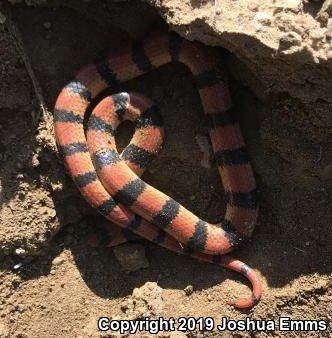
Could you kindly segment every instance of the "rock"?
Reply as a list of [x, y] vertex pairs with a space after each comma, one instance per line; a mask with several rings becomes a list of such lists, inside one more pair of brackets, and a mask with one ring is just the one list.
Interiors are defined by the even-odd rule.
[[139, 244], [130, 243], [126, 243], [115, 247], [113, 251], [115, 256], [121, 265], [126, 271], [131, 272], [136, 271], [143, 268], [147, 268], [149, 265], [145, 255], [145, 247]]
[[313, 32], [311, 32], [310, 37], [312, 41], [313, 46], [318, 47], [323, 44], [326, 36], [326, 32], [325, 29], [320, 29], [322, 30], [316, 30]]
[[39, 208], [39, 212], [44, 215], [50, 217], [48, 218], [52, 219], [56, 217], [56, 210], [53, 208], [45, 206]]
[[280, 39], [280, 41], [279, 50], [282, 51], [287, 50], [294, 46], [300, 46], [302, 42], [302, 38], [301, 37], [298, 33], [294, 32], [290, 32], [283, 34]]
[[191, 285], [189, 285], [185, 287], [184, 290], [185, 294], [188, 296], [192, 294], [194, 289], [193, 290], [193, 286]]
[[[197, 40], [208, 45], [224, 47], [247, 66], [258, 79], [249, 86], [258, 95], [263, 91], [268, 95], [287, 92], [291, 97], [297, 98], [303, 102], [315, 102], [319, 98], [331, 102], [329, 73], [331, 63], [325, 61], [332, 56], [329, 46], [324, 46], [317, 49], [313, 48], [312, 43], [307, 37], [308, 33], [321, 28], [320, 24], [315, 18], [308, 14], [308, 10], [302, 8], [304, 1], [300, 0], [279, 0], [262, 2], [258, 1], [249, 5], [250, 1], [235, 1], [229, 0], [220, 2], [222, 13], [216, 18], [216, 8], [212, 5], [209, 9], [205, 6], [196, 6], [194, 1], [179, 1], [175, 0], [163, 1], [147, 0], [147, 2], [156, 8], [172, 29], [189, 40]], [[280, 37], [284, 34], [288, 43], [290, 39], [286, 37], [292, 32], [297, 32], [297, 37], [293, 38], [289, 46], [294, 48], [285, 48], [284, 40], [280, 42]], [[319, 76], [319, 81], [313, 86], [310, 79]], [[277, 53], [286, 49], [287, 53]], [[287, 63], [283, 58], [287, 55]], [[298, 85], [302, 80], [303, 86]]]
[[22, 248], [19, 248], [15, 249], [15, 254], [19, 256], [25, 256], [26, 254], [26, 250]]
[[255, 19], [261, 23], [267, 25], [271, 24], [271, 21], [272, 17], [269, 13], [261, 12], [257, 12], [255, 16]]
[[16, 270], [20, 269], [23, 265], [23, 263], [17, 263], [19, 264], [15, 264], [13, 267], [14, 270]]
[[54, 266], [58, 266], [61, 265], [64, 261], [65, 263], [65, 258], [60, 256], [56, 257], [52, 262], [53, 267]]
[[56, 210], [53, 208], [49, 208], [48, 214], [50, 217], [51, 218], [55, 218], [56, 216]]
[[133, 309], [129, 313], [131, 317], [138, 318], [149, 316], [157, 316], [162, 314], [163, 306], [163, 302], [162, 293], [163, 289], [158, 286], [156, 282], [146, 282], [142, 287], [134, 289], [132, 295], [132, 304], [134, 304]]
[[126, 300], [121, 304], [121, 308], [120, 306], [122, 312], [127, 313], [129, 309], [130, 310], [134, 309], [134, 305], [135, 305], [133, 300], [134, 299], [130, 298]]

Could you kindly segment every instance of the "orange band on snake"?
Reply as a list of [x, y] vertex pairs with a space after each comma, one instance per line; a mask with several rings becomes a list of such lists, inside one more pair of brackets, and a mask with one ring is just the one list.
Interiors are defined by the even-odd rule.
[[[251, 298], [239, 300], [232, 304], [240, 309], [254, 305], [261, 296], [261, 283], [255, 273], [247, 265], [224, 254], [231, 250], [251, 235], [255, 225], [258, 211], [256, 185], [239, 126], [229, 111], [231, 102], [226, 80], [216, 72], [212, 57], [201, 44], [186, 41], [173, 33], [168, 34], [155, 34], [148, 37], [141, 43], [135, 43], [111, 55], [106, 61], [85, 67], [77, 73], [76, 78], [62, 90], [57, 100], [54, 113], [55, 131], [58, 146], [70, 173], [81, 192], [90, 204], [101, 212], [105, 217], [122, 228], [129, 229], [143, 237], [178, 253], [185, 253], [204, 261], [217, 263], [240, 273], [250, 280], [253, 286], [253, 292]], [[211, 224], [200, 219], [171, 198], [142, 181], [139, 177], [155, 156], [161, 147], [163, 133], [161, 117], [152, 102], [143, 96], [135, 93], [121, 93], [105, 98], [95, 108], [90, 118], [87, 132], [88, 146], [84, 131], [83, 122], [87, 108], [95, 97], [107, 88], [136, 77], [172, 61], [179, 61], [188, 66], [194, 76], [208, 124], [211, 141], [216, 161], [228, 201], [225, 215], [219, 224]], [[117, 151], [114, 136], [117, 127], [125, 118], [133, 121], [136, 129], [133, 139], [120, 155]]]

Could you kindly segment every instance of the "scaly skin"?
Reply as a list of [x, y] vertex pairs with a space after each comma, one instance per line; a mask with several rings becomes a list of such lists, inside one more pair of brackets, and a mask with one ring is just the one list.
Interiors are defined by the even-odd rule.
[[[56, 102], [54, 115], [56, 139], [66, 165], [76, 184], [87, 201], [113, 223], [125, 229], [129, 229], [141, 236], [173, 251], [190, 255], [198, 259], [219, 264], [240, 273], [250, 280], [253, 286], [252, 296], [247, 299], [241, 299], [232, 304], [238, 308], [250, 307], [258, 301], [261, 295], [261, 283], [252, 269], [245, 264], [225, 254], [251, 235], [256, 222], [258, 211], [256, 196], [256, 185], [239, 126], [228, 110], [231, 105], [229, 92], [224, 78], [215, 72], [213, 60], [201, 44], [189, 42], [172, 33], [168, 34], [158, 33], [146, 38], [141, 44], [136, 43], [110, 55], [109, 59], [96, 65], [89, 65], [78, 72], [75, 79], [62, 90]], [[180, 61], [187, 65], [194, 76], [209, 126], [210, 137], [222, 182], [228, 198], [226, 212], [222, 221], [217, 224], [208, 223], [200, 219], [171, 198], [142, 181], [139, 177], [161, 147], [163, 133], [161, 118], [150, 100], [136, 93], [122, 93], [105, 98], [95, 108], [89, 121], [87, 136], [89, 147], [84, 133], [83, 120], [87, 107], [98, 94], [108, 87], [136, 77], [171, 61]], [[117, 152], [114, 137], [114, 132], [123, 119], [131, 119], [136, 124], [136, 131], [131, 142], [120, 156]]]

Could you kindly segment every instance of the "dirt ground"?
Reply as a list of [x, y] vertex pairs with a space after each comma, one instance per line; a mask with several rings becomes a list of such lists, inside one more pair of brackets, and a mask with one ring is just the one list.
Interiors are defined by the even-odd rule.
[[[332, 337], [331, 223], [332, 163], [331, 131], [332, 127], [332, 97], [305, 103], [287, 92], [258, 96], [250, 85], [252, 70], [227, 49], [213, 47], [215, 54], [223, 60], [229, 74], [234, 110], [239, 118], [261, 193], [260, 217], [252, 239], [234, 252], [234, 256], [244, 261], [257, 271], [263, 282], [264, 294], [258, 305], [247, 311], [239, 311], [226, 304], [227, 300], [250, 294], [244, 279], [217, 266], [198, 262], [190, 258], [177, 255], [146, 241], [139, 241], [121, 248], [130, 257], [136, 249], [144, 252], [140, 262], [149, 266], [128, 274], [111, 249], [89, 247], [86, 240], [105, 221], [82, 198], [66, 173], [55, 146], [52, 121], [52, 108], [59, 91], [70, 79], [75, 70], [88, 63], [105, 57], [107, 53], [132, 38], [141, 38], [155, 26], [167, 26], [155, 9], [141, 2], [106, 4], [100, 0], [93, 5], [84, 3], [79, 6], [53, 7], [28, 7], [22, 4], [0, 7], [6, 20], [0, 26], [0, 295], [0, 337], [114, 337], [110, 332], [102, 333], [97, 330], [97, 318], [104, 316], [120, 319], [135, 319], [146, 315], [154, 317], [209, 316], [218, 321], [224, 316], [230, 319], [248, 318], [276, 320], [282, 315], [296, 319], [325, 320], [330, 324], [325, 332], [215, 332], [159, 333], [159, 337], [283, 337]], [[190, 73], [183, 65], [170, 64], [123, 85], [119, 89], [134, 90], [144, 93], [157, 103], [164, 118], [166, 138], [162, 152], [144, 175], [145, 180], [174, 198], [202, 218], [211, 221], [218, 219], [225, 202], [216, 167], [206, 168], [201, 165], [202, 154], [196, 140], [207, 136], [200, 100]], [[124, 145], [130, 136], [131, 128], [127, 125], [122, 128], [118, 136], [119, 143]], [[38, 84], [48, 110], [38, 121], [40, 99]], [[28, 64], [32, 67], [37, 83], [33, 86]], [[150, 337], [147, 333], [137, 334], [130, 337]]]

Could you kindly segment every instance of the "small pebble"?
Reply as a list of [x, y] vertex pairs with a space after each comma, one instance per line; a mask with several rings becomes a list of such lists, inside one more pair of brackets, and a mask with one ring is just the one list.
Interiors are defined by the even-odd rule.
[[184, 290], [185, 294], [188, 296], [192, 294], [194, 289], [193, 290], [193, 286], [191, 285], [189, 285], [185, 287]]
[[19, 263], [13, 266], [14, 271], [15, 270], [16, 270], [20, 269], [23, 265], [23, 263]]
[[15, 310], [20, 313], [23, 313], [25, 310], [25, 308], [23, 304], [18, 304], [15, 306]]
[[52, 208], [50, 208], [48, 214], [51, 218], [55, 218], [56, 216], [56, 210]]
[[61, 265], [64, 261], [65, 263], [65, 258], [64, 258], [60, 256], [57, 257], [53, 260], [52, 265], [56, 266]]
[[19, 248], [15, 249], [15, 254], [20, 256], [24, 256], [26, 254], [26, 250], [22, 248]]
[[142, 245], [134, 243], [125, 243], [125, 244], [114, 247], [113, 251], [116, 258], [120, 264], [127, 272], [131, 272], [136, 271], [140, 269], [149, 267], [149, 263], [145, 255], [145, 249]]
[[50, 29], [52, 25], [51, 22], [47, 22], [49, 21], [45, 22], [44, 22], [43, 26], [47, 29]]

